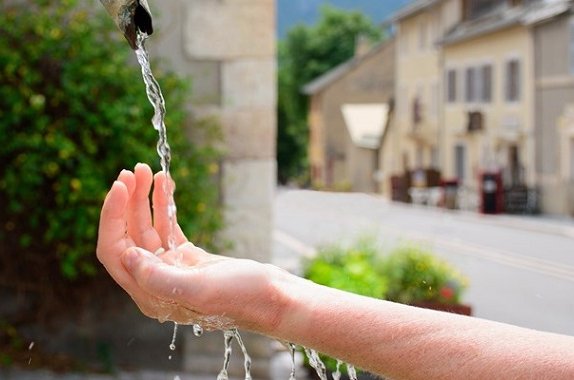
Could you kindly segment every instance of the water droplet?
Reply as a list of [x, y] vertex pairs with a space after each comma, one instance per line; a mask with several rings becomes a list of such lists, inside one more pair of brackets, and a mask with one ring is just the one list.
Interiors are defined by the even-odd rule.
[[31, 342], [28, 347], [28, 350], [32, 350], [33, 346], [34, 348], [35, 342]]
[[171, 362], [172, 358], [172, 355], [169, 355], [168, 357], [168, 361], [169, 359]]
[[171, 351], [175, 351], [176, 347], [177, 346], [173, 343], [172, 342], [169, 346], [169, 347]]
[[198, 337], [202, 336], [204, 331], [202, 327], [200, 325], [196, 324], [194, 325], [193, 326], [193, 332], [196, 337]]

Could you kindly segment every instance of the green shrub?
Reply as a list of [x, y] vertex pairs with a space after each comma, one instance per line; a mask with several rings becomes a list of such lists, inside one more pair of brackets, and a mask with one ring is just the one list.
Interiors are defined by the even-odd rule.
[[364, 239], [350, 247], [343, 247], [339, 245], [334, 245], [322, 248], [318, 251], [317, 256], [310, 260], [305, 264], [304, 277], [316, 283], [346, 291], [366, 296], [377, 298], [383, 298], [387, 290], [387, 280], [377, 272], [374, 264], [376, 259], [378, 250], [373, 241]]
[[[94, 257], [99, 211], [105, 194], [121, 169], [132, 168], [138, 162], [150, 163], [157, 172], [159, 165], [156, 150], [157, 133], [150, 124], [153, 111], [147, 100], [139, 67], [134, 66], [133, 53], [108, 16], [104, 14], [99, 3], [88, 9], [78, 6], [75, 0], [58, 1], [26, 0], [10, 5], [0, 4], [0, 134], [2, 141], [0, 148], [0, 269], [1, 285], [40, 292], [58, 288], [66, 290], [66, 284], [97, 274], [100, 267]], [[166, 122], [173, 156], [172, 175], [178, 186], [176, 197], [180, 222], [185, 232], [199, 244], [209, 246], [221, 224], [216, 178], [220, 153], [209, 144], [190, 146], [183, 127], [187, 118], [184, 101], [189, 97], [188, 84], [170, 72], [155, 71], [164, 92], [168, 109]], [[219, 127], [211, 120], [193, 126], [204, 130], [209, 137], [218, 139]]]
[[387, 300], [407, 304], [412, 304], [418, 302], [436, 302], [452, 304], [460, 304], [462, 292], [467, 287], [467, 280], [455, 269], [445, 261], [420, 248], [414, 247], [401, 247], [396, 249], [380, 263], [380, 271], [388, 280], [388, 291], [386, 295]]

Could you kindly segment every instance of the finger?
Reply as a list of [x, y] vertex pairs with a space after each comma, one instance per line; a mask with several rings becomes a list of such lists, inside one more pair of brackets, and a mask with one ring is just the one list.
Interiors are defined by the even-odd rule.
[[153, 198], [154, 220], [154, 227], [159, 234], [164, 248], [168, 249], [168, 242], [170, 234], [173, 234], [176, 246], [178, 246], [188, 241], [177, 223], [175, 212], [175, 204], [173, 204], [173, 225], [170, 218], [169, 211], [169, 194], [173, 194], [175, 186], [174, 182], [171, 180], [167, 183], [165, 174], [162, 172], [155, 174], [154, 181]]
[[135, 183], [135, 188], [130, 200], [128, 210], [128, 222], [127, 226], [128, 233], [137, 245], [149, 251], [154, 252], [163, 246], [159, 235], [152, 225], [152, 217], [151, 213], [149, 195], [153, 181], [153, 174], [149, 166], [144, 164], [137, 164], [134, 171]]
[[116, 247], [120, 243], [124, 242], [126, 235], [126, 224], [125, 213], [129, 197], [128, 190], [124, 183], [120, 181], [115, 181], [105, 199], [102, 209], [100, 219], [98, 241], [98, 254], [113, 252], [110, 248]]
[[128, 248], [133, 246], [133, 242], [126, 236], [126, 224], [125, 213], [129, 197], [128, 190], [124, 183], [120, 181], [115, 181], [105, 200], [101, 212], [97, 248], [96, 252], [98, 258], [116, 282], [131, 294], [134, 283], [130, 276], [126, 273], [120, 261], [122, 253]]
[[129, 197], [131, 197], [135, 189], [135, 184], [136, 186], [135, 180], [134, 173], [128, 170], [122, 170], [119, 175], [118, 177], [118, 181], [123, 182], [126, 187], [128, 191]]

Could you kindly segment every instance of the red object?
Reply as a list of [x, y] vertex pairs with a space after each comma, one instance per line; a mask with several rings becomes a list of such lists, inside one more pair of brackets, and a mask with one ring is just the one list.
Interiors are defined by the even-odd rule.
[[504, 204], [504, 190], [502, 176], [501, 172], [483, 172], [479, 175], [480, 193], [480, 212], [484, 214], [499, 214], [503, 212]]

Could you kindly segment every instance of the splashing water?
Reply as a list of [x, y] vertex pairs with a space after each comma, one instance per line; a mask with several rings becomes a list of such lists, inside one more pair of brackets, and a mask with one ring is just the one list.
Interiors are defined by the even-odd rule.
[[320, 379], [321, 380], [328, 380], [326, 371], [326, 367], [320, 358], [318, 352], [312, 349], [304, 348], [304, 352], [309, 360], [309, 363], [315, 370]]
[[295, 374], [296, 368], [295, 358], [296, 346], [292, 343], [288, 343], [287, 345], [289, 350], [291, 362], [291, 370], [289, 378], [289, 380], [296, 380]]
[[347, 364], [347, 369], [348, 375], [350, 379], [351, 380], [357, 380], [357, 374], [355, 368], [351, 364]]
[[245, 380], [252, 380], [251, 371], [251, 365], [252, 363], [251, 358], [248, 354], [244, 343], [237, 329], [233, 329], [234, 336], [243, 353], [244, 359]]
[[175, 343], [176, 343], [177, 332], [178, 328], [178, 324], [176, 323], [174, 323], [174, 329], [172, 339], [169, 347], [171, 351], [175, 351], [176, 347]]
[[343, 363], [339, 360], [337, 358], [336, 368], [335, 372], [332, 374], [333, 380], [340, 380], [341, 376], [341, 372], [340, 368]]
[[235, 336], [234, 332], [231, 330], [226, 330], [224, 333], [224, 344], [225, 346], [223, 367], [217, 377], [217, 380], [229, 380], [228, 373], [229, 364], [231, 359], [232, 349], [231, 345], [232, 341]]

